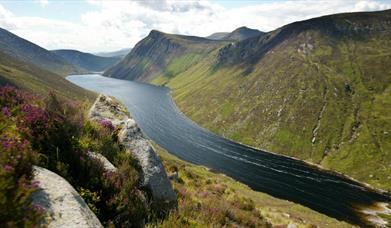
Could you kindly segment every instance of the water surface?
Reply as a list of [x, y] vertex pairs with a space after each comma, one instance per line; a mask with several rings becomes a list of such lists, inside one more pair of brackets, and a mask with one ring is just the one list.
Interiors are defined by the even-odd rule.
[[372, 205], [376, 202], [391, 202], [390, 196], [369, 190], [365, 186], [354, 181], [333, 173], [322, 170], [298, 160], [283, 156], [270, 153], [245, 146], [226, 139], [208, 131], [198, 126], [179, 111], [173, 102], [168, 88], [135, 82], [109, 78], [98, 75], [76, 75], [67, 77], [68, 80], [84, 88], [115, 97], [127, 107], [145, 134], [170, 153], [182, 159], [195, 164], [202, 165], [223, 173], [247, 185], [255, 190], [267, 193], [273, 196], [299, 203], [329, 216], [357, 224], [363, 224], [363, 216], [356, 208]]

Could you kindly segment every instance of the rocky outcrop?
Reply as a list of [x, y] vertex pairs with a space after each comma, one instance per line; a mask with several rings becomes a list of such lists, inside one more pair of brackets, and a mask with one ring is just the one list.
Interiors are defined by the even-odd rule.
[[138, 126], [136, 122], [132, 119], [127, 119], [126, 123], [122, 129], [119, 134], [119, 139], [122, 144], [133, 153], [133, 154], [138, 160], [142, 168], [142, 186], [146, 187], [150, 192], [152, 196], [155, 201], [164, 203], [169, 204], [176, 201], [176, 195], [173, 190], [162, 163], [148, 139], [144, 135]]
[[118, 135], [118, 138], [121, 144], [128, 150], [129, 150], [138, 161], [141, 168], [141, 186], [149, 192], [154, 204], [157, 205], [176, 205], [176, 195], [167, 176], [162, 163], [159, 157], [156, 153], [149, 140], [143, 133], [133, 118], [128, 113], [125, 107], [111, 98], [104, 95], [100, 95], [92, 107], [89, 115], [90, 119], [98, 121], [106, 120], [110, 120], [116, 128], [120, 128]]
[[58, 175], [44, 168], [38, 167], [34, 167], [34, 180], [39, 181], [40, 189], [32, 195], [33, 204], [37, 205], [45, 209], [47, 214], [44, 226], [59, 228], [63, 227], [66, 228], [71, 227], [76, 228], [99, 227], [103, 227], [94, 213], [89, 208], [82, 198], [70, 184], [64, 179]]
[[118, 127], [124, 125], [126, 120], [129, 118], [129, 115], [126, 108], [118, 102], [107, 96], [100, 94], [91, 108], [89, 114], [89, 119], [97, 121], [110, 120], [115, 127]]

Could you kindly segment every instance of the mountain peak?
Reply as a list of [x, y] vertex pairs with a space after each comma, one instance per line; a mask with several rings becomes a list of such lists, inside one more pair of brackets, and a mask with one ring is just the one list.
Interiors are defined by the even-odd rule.
[[214, 40], [229, 40], [240, 41], [257, 36], [264, 34], [264, 33], [256, 29], [252, 29], [245, 26], [242, 26], [229, 33], [225, 32], [223, 32], [215, 33], [207, 37], [206, 38]]
[[256, 29], [251, 29], [246, 26], [243, 26], [239, 27], [233, 31], [240, 31], [243, 30], [241, 31], [246, 30], [254, 30]]
[[152, 37], [152, 38], [156, 37], [160, 37], [164, 35], [165, 35], [167, 34], [157, 30], [151, 30], [149, 34], [148, 33], [148, 37]]

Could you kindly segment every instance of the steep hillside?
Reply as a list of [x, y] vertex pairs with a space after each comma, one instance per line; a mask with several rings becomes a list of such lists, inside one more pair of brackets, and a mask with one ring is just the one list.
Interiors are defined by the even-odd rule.
[[185, 71], [193, 65], [201, 60], [213, 50], [224, 45], [224, 42], [211, 40], [199, 37], [168, 34], [153, 30], [147, 37], [140, 41], [124, 59], [116, 65], [108, 69], [104, 74], [106, 76], [132, 80], [143, 80], [145, 81], [151, 79], [157, 75], [163, 75], [168, 78]]
[[15, 35], [6, 30], [0, 28], [0, 51], [10, 56], [23, 61], [29, 63], [33, 64], [39, 67], [56, 73], [62, 75], [67, 75], [67, 74], [83, 72], [82, 70], [74, 66], [61, 57], [31, 42]]
[[[228, 44], [223, 48], [213, 50], [200, 61], [183, 71], [170, 77], [160, 74], [150, 74], [137, 80], [146, 80], [157, 77], [152, 82], [160, 85], [164, 84], [172, 88], [174, 99], [181, 110], [192, 119], [203, 126], [221, 135], [243, 143], [317, 163], [325, 167], [343, 172], [375, 186], [391, 190], [391, 154], [387, 152], [391, 150], [391, 113], [391, 64], [391, 10], [379, 12], [343, 14], [327, 16], [290, 24], [269, 33], [232, 44]], [[173, 60], [171, 65], [180, 64]]]
[[81, 52], [76, 50], [53, 50], [52, 52], [59, 56], [60, 56], [70, 63], [78, 67], [86, 70], [90, 72], [99, 72], [103, 71], [109, 67], [113, 65], [121, 59], [122, 58], [116, 57], [103, 57], [95, 55], [88, 53]]
[[52, 72], [43, 69], [36, 66], [16, 59], [1, 52], [0, 53], [0, 85], [14, 85], [21, 88], [29, 90], [42, 95], [46, 95], [48, 92], [52, 91], [63, 97], [79, 100], [79, 101], [88, 100], [92, 101], [95, 96], [93, 93], [83, 89], [69, 82], [61, 76]]
[[95, 53], [95, 55], [103, 57], [117, 57], [122, 59], [123, 58], [128, 54], [130, 53], [131, 49], [132, 48], [125, 48], [117, 51], [109, 52], [103, 52]]

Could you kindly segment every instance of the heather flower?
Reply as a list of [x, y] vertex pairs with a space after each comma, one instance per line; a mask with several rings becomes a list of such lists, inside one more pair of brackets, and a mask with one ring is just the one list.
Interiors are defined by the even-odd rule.
[[31, 205], [31, 209], [38, 212], [39, 213], [41, 213], [45, 211], [45, 210], [42, 206], [35, 203], [32, 203]]
[[3, 115], [7, 116], [5, 117], [10, 117], [12, 114], [9, 108], [6, 106], [7, 107], [3, 107], [2, 110]]
[[4, 170], [7, 172], [11, 172], [14, 171], [14, 167], [11, 165], [7, 164], [4, 166]]
[[104, 119], [99, 122], [101, 125], [102, 126], [112, 131], [115, 128], [111, 121], [106, 119]]
[[39, 188], [39, 186], [40, 182], [35, 180], [34, 180], [31, 182], [31, 186], [34, 188]]
[[18, 128], [22, 130], [22, 129], [26, 128], [31, 130], [34, 132], [38, 133], [48, 128], [50, 123], [48, 114], [42, 109], [38, 107], [36, 107], [30, 104], [24, 104], [21, 106], [21, 110], [24, 114], [18, 126]]
[[34, 99], [35, 98], [32, 94], [25, 91], [23, 91], [11, 86], [2, 86], [4, 87], [0, 87], [0, 105], [3, 106], [14, 107], [21, 104], [25, 103], [25, 101], [30, 101]]

